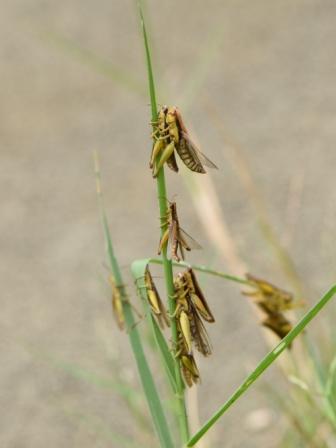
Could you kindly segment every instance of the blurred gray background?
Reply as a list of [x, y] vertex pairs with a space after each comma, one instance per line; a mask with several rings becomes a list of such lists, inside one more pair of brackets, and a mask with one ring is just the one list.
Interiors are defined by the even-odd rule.
[[[140, 446], [157, 446], [127, 407], [119, 392], [126, 385], [139, 391], [140, 396], [133, 395], [143, 408], [138, 379], [126, 335], [119, 333], [112, 318], [103, 241], [95, 192], [92, 151], [99, 150], [106, 206], [116, 250], [135, 304], [137, 300], [128, 270], [131, 260], [155, 255], [159, 232], [156, 186], [147, 167], [150, 150], [150, 112], [143, 50], [135, 1], [70, 1], [3, 0], [0, 17], [1, 91], [0, 113], [1, 163], [1, 317], [1, 399], [0, 446], [13, 448], [72, 447], [124, 447], [133, 439]], [[147, 1], [147, 20], [152, 46], [159, 102], [179, 105], [188, 126], [203, 150], [221, 168], [210, 176], [219, 196], [207, 198], [210, 209], [218, 199], [231, 252], [221, 253], [211, 235], [212, 222], [205, 226], [190, 198], [183, 176], [167, 173], [169, 197], [178, 201], [182, 226], [202, 244], [204, 251], [191, 254], [188, 260], [230, 272], [246, 269], [290, 290], [294, 287], [260, 225], [260, 214], [272, 227], [277, 241], [288, 252], [303, 283], [307, 300], [314, 302], [335, 281], [336, 155], [336, 100], [335, 79], [336, 3], [331, 0], [313, 1], [305, 0], [205, 1], [193, 0], [159, 2]], [[224, 401], [268, 350], [253, 312], [239, 292], [239, 287], [214, 279], [207, 279], [203, 285], [218, 322], [209, 330], [215, 353], [208, 361], [199, 360], [203, 383], [198, 389], [202, 422]], [[206, 447], [278, 448], [287, 424], [263, 391], [263, 381], [282, 387], [278, 368], [274, 367], [234, 406], [209, 435]], [[325, 314], [312, 324], [309, 334], [318, 339], [327, 326]], [[335, 314], [335, 304], [329, 305], [329, 316]], [[162, 372], [152, 361], [160, 381]]]

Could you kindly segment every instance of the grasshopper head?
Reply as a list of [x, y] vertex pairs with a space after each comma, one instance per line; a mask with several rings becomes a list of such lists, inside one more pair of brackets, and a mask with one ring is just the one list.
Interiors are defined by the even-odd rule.
[[176, 122], [176, 106], [172, 106], [167, 108], [166, 120], [168, 124], [170, 124]]
[[168, 112], [168, 107], [166, 106], [162, 106], [159, 111], [158, 116], [159, 121], [164, 121], [166, 116], [167, 110]]

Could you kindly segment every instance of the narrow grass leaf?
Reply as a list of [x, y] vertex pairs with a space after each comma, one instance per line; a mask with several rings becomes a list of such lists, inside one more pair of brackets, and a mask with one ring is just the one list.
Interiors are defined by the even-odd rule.
[[114, 65], [109, 61], [90, 50], [81, 46], [72, 40], [58, 33], [49, 31], [40, 33], [40, 36], [43, 41], [50, 43], [63, 52], [66, 53], [79, 62], [93, 69], [99, 73], [110, 79], [127, 90], [135, 93], [145, 98], [146, 92], [144, 85], [133, 77], [130, 70], [128, 71]]
[[122, 303], [127, 328], [127, 332], [136, 362], [141, 381], [145, 394], [152, 418], [154, 426], [160, 441], [161, 447], [166, 448], [173, 448], [173, 443], [157, 390], [146, 358], [143, 348], [139, 333], [135, 324], [136, 324], [132, 309], [128, 301], [123, 282], [119, 265], [115, 256], [108, 224], [105, 208], [103, 202], [100, 178], [100, 173], [97, 154], [95, 154], [95, 170], [96, 176], [97, 192], [100, 208], [104, 233], [110, 265], [112, 271], [117, 285], [120, 289], [123, 300]]
[[[174, 267], [184, 267], [188, 268], [190, 267], [194, 270], [221, 278], [238, 283], [246, 285], [252, 285], [254, 284], [244, 278], [237, 276], [221, 272], [207, 267], [203, 265], [197, 265], [189, 263], [183, 261], [177, 262], [173, 261], [172, 263]], [[147, 258], [149, 259], [137, 260], [135, 262], [143, 262], [145, 261], [150, 264], [163, 264], [163, 260], [156, 258]]]
[[143, 12], [141, 3], [139, 0], [138, 5], [139, 11], [144, 42], [146, 55], [147, 72], [148, 78], [148, 82], [150, 98], [151, 102], [152, 120], [155, 121], [157, 117], [157, 103], [156, 99], [155, 88], [154, 77], [152, 67], [151, 57], [148, 39], [147, 32], [144, 20]]
[[326, 392], [328, 396], [333, 396], [335, 400], [336, 398], [336, 356], [335, 356], [332, 361], [330, 365], [326, 386]]
[[257, 367], [246, 379], [241, 385], [219, 409], [189, 441], [186, 447], [193, 447], [198, 441], [217, 421], [248, 389], [256, 380], [276, 359], [293, 341], [303, 330], [309, 323], [322, 309], [336, 293], [336, 284], [320, 299], [318, 303], [307, 312], [300, 321], [287, 335], [260, 363]]
[[330, 369], [328, 374], [325, 368], [314, 345], [310, 339], [308, 335], [304, 334], [303, 336], [306, 348], [308, 352], [310, 361], [312, 362], [312, 366], [314, 370], [319, 386], [320, 392], [324, 396], [323, 405], [323, 410], [325, 415], [329, 420], [335, 429], [336, 427], [336, 399], [331, 396], [327, 391], [328, 385], [328, 381], [330, 378]]
[[327, 413], [335, 429], [336, 429], [336, 355], [332, 361], [329, 369], [325, 388], [326, 402], [325, 404]]
[[131, 270], [142, 298], [148, 322], [157, 345], [168, 379], [174, 393], [177, 393], [177, 386], [176, 382], [174, 361], [172, 355], [165, 338], [154, 317], [151, 312], [147, 295], [147, 291], [144, 284], [140, 284], [144, 277], [146, 268], [150, 259], [134, 261], [131, 266]]

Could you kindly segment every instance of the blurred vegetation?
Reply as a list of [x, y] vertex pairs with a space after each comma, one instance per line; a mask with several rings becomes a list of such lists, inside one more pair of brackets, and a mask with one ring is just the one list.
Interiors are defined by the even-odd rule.
[[[287, 382], [286, 394], [280, 393], [275, 385], [269, 385], [263, 379], [260, 386], [270, 400], [271, 405], [279, 409], [287, 423], [280, 446], [291, 448], [309, 447], [316, 448], [330, 448], [335, 445], [336, 423], [336, 370], [334, 312], [330, 311], [320, 326], [326, 325], [332, 330], [326, 333], [321, 331], [323, 338], [313, 340], [305, 334], [292, 354], [287, 354], [285, 362], [277, 363]], [[241, 148], [223, 127], [219, 112], [209, 98], [203, 97], [201, 101], [207, 121], [221, 136], [225, 150], [225, 156], [231, 165], [237, 180], [245, 190], [247, 202], [254, 211], [264, 243], [264, 247], [277, 263], [298, 297], [305, 297], [309, 288], [306, 282], [299, 277], [295, 263], [276, 231], [268, 214], [267, 205]], [[215, 186], [210, 177], [204, 179], [192, 178], [182, 169], [182, 174], [200, 220], [209, 236], [210, 242], [219, 256], [224, 258], [234, 275], [241, 275], [248, 270], [245, 261], [240, 257]], [[53, 31], [41, 37], [47, 43], [51, 43], [74, 59], [89, 66], [98, 73], [105, 75], [121, 88], [145, 98], [146, 87], [138, 82], [127, 68], [119, 67], [105, 60], [95, 53]], [[114, 380], [99, 378], [75, 365], [71, 365], [61, 362], [57, 366], [76, 379], [90, 382], [94, 387], [106, 389], [113, 388], [123, 397], [147, 441], [152, 440], [151, 428], [148, 420], [142, 414], [142, 406], [138, 396], [122, 377], [117, 376], [118, 367], [113, 373]], [[192, 69], [185, 98], [180, 97], [180, 102], [184, 107], [184, 112], [195, 103], [200, 88], [206, 81], [208, 72], [218, 49], [220, 30], [213, 31], [207, 44], [200, 50], [199, 59]], [[95, 426], [90, 417], [76, 412], [64, 411], [72, 418], [89, 421]], [[118, 440], [119, 446], [131, 447], [135, 444], [119, 435]], [[99, 431], [103, 436], [115, 441], [116, 434], [103, 429]], [[211, 210], [204, 214], [206, 203], [211, 203]], [[135, 325], [135, 319], [129, 325]], [[265, 336], [269, 342], [267, 330]]]

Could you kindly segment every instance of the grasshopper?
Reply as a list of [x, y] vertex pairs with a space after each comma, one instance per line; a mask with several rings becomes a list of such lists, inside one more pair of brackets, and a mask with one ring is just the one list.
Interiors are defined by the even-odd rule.
[[[169, 132], [168, 125], [166, 121], [166, 115], [168, 111], [168, 106], [163, 106], [160, 110], [158, 114], [158, 118], [157, 122], [152, 123], [156, 128], [152, 134], [154, 141], [152, 152], [149, 165], [153, 172], [153, 177], [156, 177], [159, 168], [155, 167], [155, 163], [158, 156], [170, 143], [169, 138]], [[167, 164], [172, 171], [178, 172], [178, 167], [175, 156], [173, 151], [166, 159]]]
[[186, 384], [190, 387], [194, 384], [197, 384], [200, 380], [200, 376], [198, 368], [195, 360], [193, 354], [189, 354], [186, 346], [185, 345], [183, 337], [179, 333], [179, 353], [178, 355], [183, 376]]
[[194, 358], [193, 355], [183, 354], [180, 357], [181, 366], [182, 370], [183, 376], [187, 385], [190, 387], [194, 384], [197, 384], [200, 380], [200, 375]]
[[169, 327], [170, 325], [166, 310], [163, 304], [156, 287], [152, 277], [147, 264], [144, 277], [145, 286], [150, 307], [151, 307], [152, 312], [156, 317], [160, 326], [162, 329], [166, 326]]
[[294, 298], [292, 294], [277, 287], [266, 281], [253, 276], [250, 274], [246, 274], [247, 279], [256, 290], [252, 292], [243, 291], [243, 294], [252, 297], [257, 305], [263, 310], [266, 315], [265, 319], [260, 323], [264, 326], [273, 331], [281, 340], [291, 331], [292, 327], [291, 323], [283, 314], [284, 311], [290, 310], [304, 305], [304, 301], [300, 300], [294, 301]]
[[182, 274], [178, 274], [174, 281], [174, 285], [176, 293], [175, 295], [176, 301], [176, 306], [174, 316], [176, 319], [178, 332], [183, 340], [183, 345], [188, 355], [192, 355], [192, 337], [191, 332], [190, 311], [190, 307], [191, 303], [188, 299], [187, 291], [185, 291], [183, 278], [181, 278]]
[[212, 354], [212, 346], [209, 339], [207, 332], [202, 321], [199, 316], [197, 312], [196, 307], [192, 306], [191, 311], [190, 326], [192, 338], [198, 351], [206, 357]]
[[170, 167], [176, 171], [171, 165], [171, 157], [176, 150], [182, 161], [191, 171], [202, 173], [207, 173], [203, 165], [212, 168], [218, 167], [212, 162], [202, 153], [191, 139], [184, 123], [179, 109], [175, 106], [164, 106], [159, 110], [157, 126], [152, 136], [156, 141], [152, 152], [151, 161], [152, 167], [156, 157], [161, 154], [160, 158], [153, 172], [153, 177], [157, 177], [159, 171], [166, 161]]
[[[170, 202], [169, 205], [167, 220], [167, 223], [162, 224], [165, 225], [168, 223], [168, 228], [164, 233], [160, 241], [158, 250], [158, 254], [160, 254], [163, 248], [170, 242], [171, 252], [171, 257], [177, 261], [184, 260], [184, 249], [188, 251], [192, 249], [201, 249], [201, 246], [189, 235], [180, 227], [177, 212], [176, 202]], [[180, 251], [180, 257], [178, 251]]]
[[190, 267], [184, 274], [184, 278], [187, 284], [190, 296], [196, 309], [203, 319], [211, 323], [215, 322], [215, 319], [208, 305], [201, 289], [194, 273]]
[[266, 281], [253, 276], [250, 274], [246, 274], [246, 278], [253, 284], [256, 290], [252, 292], [248, 292], [244, 291], [243, 294], [254, 298], [257, 305], [264, 311], [268, 314], [271, 314], [296, 308], [304, 305], [304, 301], [294, 301], [293, 294], [279, 288]]
[[282, 313], [275, 313], [277, 314], [272, 314], [267, 317], [266, 319], [261, 322], [263, 326], [267, 327], [268, 328], [274, 332], [280, 339], [282, 339], [291, 331], [292, 327], [291, 323], [284, 317]]
[[[191, 296], [192, 292], [184, 273], [180, 273], [175, 279], [174, 284], [176, 292], [176, 308], [175, 313], [180, 331], [184, 338], [186, 347], [188, 348], [188, 354], [192, 355], [191, 347], [193, 341], [198, 351], [199, 351], [205, 356], [211, 355], [212, 351], [211, 345], [206, 330], [202, 322], [197, 304], [197, 301], [194, 301]], [[211, 322], [215, 321], [210, 311], [212, 319]], [[187, 322], [186, 316], [189, 318]], [[206, 309], [209, 309], [207, 305]], [[204, 306], [202, 306], [203, 311]]]
[[178, 327], [178, 337], [176, 357], [178, 357], [180, 361], [180, 365], [183, 376], [186, 384], [190, 387], [194, 384], [197, 384], [200, 380], [200, 375], [194, 357], [192, 353], [190, 353], [183, 334], [179, 326]]
[[178, 330], [181, 334], [183, 336], [185, 349], [186, 348], [187, 355], [192, 355], [192, 341], [191, 324], [189, 316], [189, 314], [186, 310], [182, 309], [180, 309], [178, 316], [177, 324]]
[[123, 311], [122, 303], [122, 299], [120, 291], [120, 287], [116, 285], [115, 278], [111, 275], [109, 276], [109, 280], [112, 290], [112, 308], [114, 317], [120, 330], [123, 330], [125, 325], [125, 319]]

